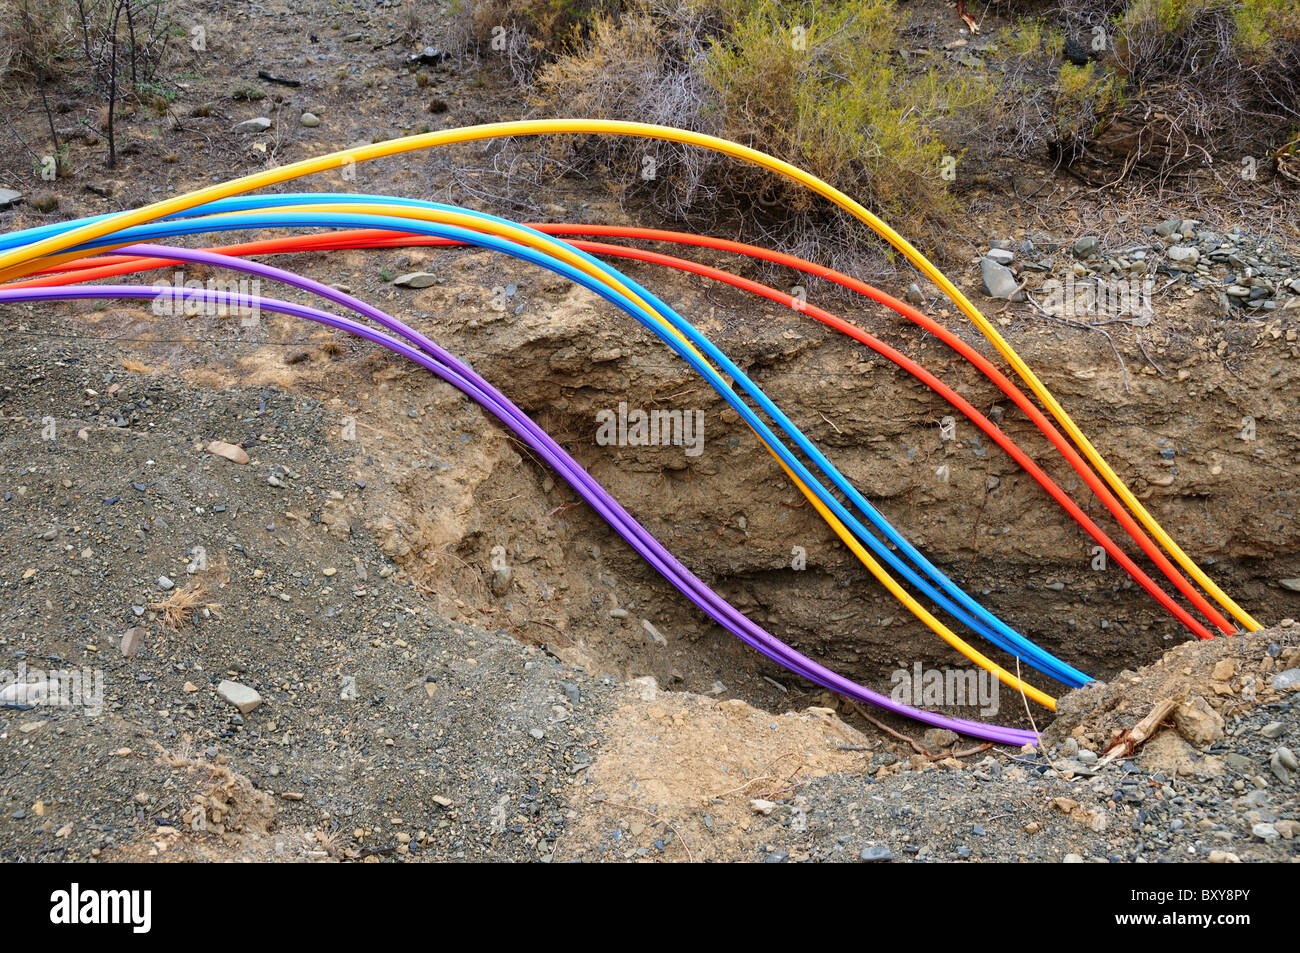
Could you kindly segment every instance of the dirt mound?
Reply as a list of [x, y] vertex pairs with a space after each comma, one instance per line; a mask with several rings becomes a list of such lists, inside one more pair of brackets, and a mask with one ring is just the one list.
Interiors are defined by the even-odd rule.
[[1136, 671], [1123, 670], [1108, 683], [1095, 683], [1060, 697], [1056, 717], [1044, 733], [1044, 744], [1053, 747], [1073, 738], [1077, 744], [1101, 751], [1159, 705], [1172, 700], [1177, 706], [1169, 720], [1188, 741], [1205, 747], [1223, 737], [1224, 723], [1295, 689], [1275, 687], [1275, 676], [1300, 666], [1300, 626], [1287, 619], [1278, 627], [1211, 640], [1185, 643], [1171, 649], [1153, 663]]

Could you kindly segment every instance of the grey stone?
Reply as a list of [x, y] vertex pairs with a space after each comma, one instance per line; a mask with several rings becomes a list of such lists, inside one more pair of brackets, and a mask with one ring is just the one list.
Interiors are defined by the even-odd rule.
[[310, 128], [318, 127], [321, 123], [320, 118], [311, 112], [304, 112], [299, 119], [302, 126]]
[[147, 631], [144, 627], [133, 626], [126, 631], [121, 638], [120, 647], [121, 652], [124, 657], [131, 657], [138, 653]]
[[1279, 581], [1281, 586], [1291, 591], [1300, 592], [1300, 578], [1286, 578]]
[[168, 577], [164, 575], [159, 577], [156, 584], [165, 591], [171, 590], [174, 586], [174, 582]]
[[994, 298], [1003, 298], [1015, 301], [1025, 301], [1025, 295], [1011, 270], [988, 258], [983, 258], [981, 262], [982, 290], [985, 295]]
[[265, 117], [258, 117], [252, 119], [246, 120], [237, 124], [233, 127], [233, 131], [243, 133], [254, 133], [263, 132], [267, 130], [271, 127], [272, 123], [270, 119]]
[[258, 692], [250, 687], [230, 680], [222, 680], [217, 687], [218, 696], [239, 710], [240, 714], [247, 714], [262, 704], [262, 698]]
[[1100, 239], [1094, 236], [1086, 236], [1075, 241], [1072, 247], [1073, 254], [1078, 258], [1083, 259], [1091, 258], [1097, 255], [1100, 250]]
[[23, 194], [17, 191], [8, 189], [0, 188], [0, 210], [8, 209], [20, 204], [23, 200]]
[[1296, 755], [1286, 746], [1279, 746], [1273, 754], [1273, 760], [1287, 770], [1293, 772], [1300, 770], [1300, 761], [1297, 761]]
[[892, 851], [884, 847], [872, 846], [863, 849], [860, 854], [860, 860], [867, 862], [888, 862], [894, 859]]
[[997, 263], [1005, 266], [1010, 264], [1015, 258], [1015, 253], [1007, 249], [999, 248], [990, 248], [985, 257]]
[[394, 285], [401, 287], [408, 287], [416, 289], [420, 289], [428, 287], [436, 283], [437, 279], [436, 275], [425, 272], [419, 271], [405, 274], [400, 276], [393, 281]]
[[1300, 668], [1294, 668], [1283, 671], [1274, 676], [1271, 682], [1272, 686], [1276, 689], [1285, 691], [1300, 687]]
[[1280, 837], [1279, 833], [1272, 823], [1259, 823], [1252, 826], [1252, 835], [1256, 838], [1267, 843], [1275, 841]]

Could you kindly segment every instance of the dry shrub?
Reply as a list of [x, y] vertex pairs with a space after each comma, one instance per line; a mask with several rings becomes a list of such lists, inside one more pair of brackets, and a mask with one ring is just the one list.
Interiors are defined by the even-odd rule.
[[1293, 0], [1132, 0], [1117, 4], [1112, 0], [1068, 0], [1064, 12], [1076, 31], [1101, 29], [1111, 40], [1097, 74], [1105, 72], [1122, 79], [1127, 95], [1117, 100], [1095, 135], [1100, 150], [1127, 165], [1165, 172], [1184, 163], [1199, 166], [1216, 155], [1245, 153], [1263, 157], [1285, 141], [1300, 119], [1300, 5]]
[[[897, 55], [903, 18], [891, 0], [843, 0], [833, 3], [780, 0], [641, 0], [619, 19], [597, 18], [586, 45], [547, 64], [537, 73], [534, 103], [547, 113], [655, 122], [713, 134], [759, 148], [820, 176], [921, 240], [936, 235], [953, 208], [944, 174], [960, 152], [944, 135], [959, 132], [963, 112], [987, 101], [991, 90], [977, 78], [936, 67], [911, 65]], [[674, 217], [737, 217], [751, 236], [777, 241], [786, 249], [844, 265], [861, 264], [863, 231], [854, 221], [802, 187], [751, 165], [688, 147], [610, 137], [589, 137], [563, 145], [568, 164], [599, 166], [630, 192], [648, 195], [660, 210]]]
[[68, 40], [70, 28], [67, 11], [68, 0], [0, 0], [0, 76], [12, 73], [32, 76], [39, 70], [46, 70]]
[[502, 57], [516, 81], [526, 84], [541, 63], [581, 43], [592, 23], [601, 16], [615, 13], [622, 5], [621, 0], [455, 0], [451, 10], [449, 42], [455, 49]]

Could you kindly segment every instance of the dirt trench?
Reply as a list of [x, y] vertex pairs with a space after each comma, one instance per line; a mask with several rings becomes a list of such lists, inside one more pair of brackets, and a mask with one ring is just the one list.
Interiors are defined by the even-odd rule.
[[[473, 254], [452, 260], [417, 251], [397, 255], [394, 266], [430, 268], [443, 282], [418, 292], [390, 293], [393, 306], [500, 385], [690, 568], [752, 618], [819, 661], [868, 684], [888, 687], [893, 670], [968, 664], [898, 605], [833, 535], [732, 410], [648, 332], [563, 280], [535, 274], [503, 276], [494, 260]], [[329, 381], [337, 411], [357, 421], [367, 502], [340, 513], [342, 531], [361, 526], [449, 619], [498, 627], [591, 670], [624, 678], [652, 675], [665, 687], [733, 695], [781, 709], [812, 688], [757, 657], [697, 612], [507, 432], [451, 388], [385, 359], [332, 357], [309, 350], [310, 359], [275, 372]], [[1099, 564], [1093, 541], [987, 436], [895, 365], [793, 311], [633, 268], [734, 359], [896, 526], [945, 572], [1029, 638], [1101, 680], [1147, 663], [1190, 635], [1113, 563]], [[1300, 432], [1289, 396], [1300, 382], [1300, 350], [1283, 330], [1242, 322], [1222, 326], [1187, 310], [1141, 343], [1116, 331], [1116, 352], [1099, 335], [1007, 321], [1004, 331], [1157, 519], [1216, 581], [1265, 623], [1298, 615], [1300, 594], [1279, 584], [1300, 575], [1295, 476], [1300, 470]], [[1021, 444], [1128, 552], [1138, 550], [1021, 412], [943, 345], [890, 314], [840, 302], [840, 312], [931, 368]], [[702, 422], [699, 445], [620, 445], [601, 438], [602, 423], [619, 416], [621, 404], [634, 423], [636, 410], [677, 412]], [[1254, 421], [1254, 440], [1241, 439], [1246, 417]]]

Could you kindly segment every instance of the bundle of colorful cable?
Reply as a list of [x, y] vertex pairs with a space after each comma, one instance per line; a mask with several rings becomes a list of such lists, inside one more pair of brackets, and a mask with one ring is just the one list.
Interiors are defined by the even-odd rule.
[[[356, 149], [233, 181], [138, 210], [31, 229], [0, 238], [0, 276], [13, 278], [43, 271], [47, 276], [0, 287], [0, 302], [85, 298], [156, 298], [162, 295], [257, 307], [318, 322], [359, 335], [420, 364], [472, 397], [514, 430], [569, 482], [640, 554], [706, 613], [755, 648], [803, 677], [854, 698], [977, 737], [1018, 744], [1030, 739], [1030, 733], [946, 718], [898, 704], [817, 665], [759, 628], [691, 575], [552, 440], [486, 381], [424, 336], [384, 313], [312, 280], [232, 256], [288, 251], [390, 246], [397, 244], [474, 245], [499, 251], [563, 275], [607, 299], [651, 330], [708, 381], [759, 438], [789, 477], [848, 547], [909, 610], [958, 651], [1038, 703], [1054, 708], [1054, 701], [960, 639], [913, 598], [862, 544], [959, 622], [1020, 660], [1069, 685], [1082, 685], [1088, 677], [1025, 639], [948, 579], [887, 521], [746, 374], [687, 321], [630, 278], [592, 256], [593, 252], [654, 262], [704, 275], [787, 304], [863, 343], [910, 372], [960, 410], [1006, 451], [1163, 606], [1200, 638], [1211, 634], [1163, 591], [1007, 436], [941, 381], [878, 339], [820, 309], [725, 272], [651, 252], [591, 242], [565, 243], [546, 234], [594, 233], [696, 244], [751, 255], [820, 275], [868, 296], [927, 328], [973, 363], [1029, 415], [1171, 581], [1216, 627], [1228, 633], [1233, 628], [1175, 569], [1035, 406], [975, 350], [915, 310], [854, 279], [787, 256], [732, 242], [650, 230], [554, 225], [532, 228], [466, 209], [392, 197], [308, 193], [227, 198], [239, 192], [360, 160], [448, 142], [534, 132], [610, 131], [675, 139], [722, 150], [795, 178], [862, 218], [918, 265], [984, 329], [983, 317], [923, 257], [862, 208], [824, 183], [751, 149], [689, 133], [637, 124], [551, 120], [454, 130]], [[405, 341], [319, 310], [261, 297], [154, 287], [106, 285], [79, 287], [62, 284], [135, 272], [188, 261], [231, 268], [311, 291], [378, 323]], [[320, 228], [340, 226], [371, 229], [250, 243], [213, 252], [132, 244], [188, 234], [268, 227]], [[725, 381], [714, 365], [719, 365], [901, 555], [874, 535], [795, 455]], [[1167, 549], [1226, 608], [1250, 627], [1258, 626], [1205, 578], [1139, 506], [1134, 511]], [[1007, 357], [1089, 457], [1096, 453], [1036, 380], [1011, 352]], [[1098, 468], [1131, 509], [1128, 491], [1103, 463]], [[127, 244], [126, 255], [89, 257]]]

